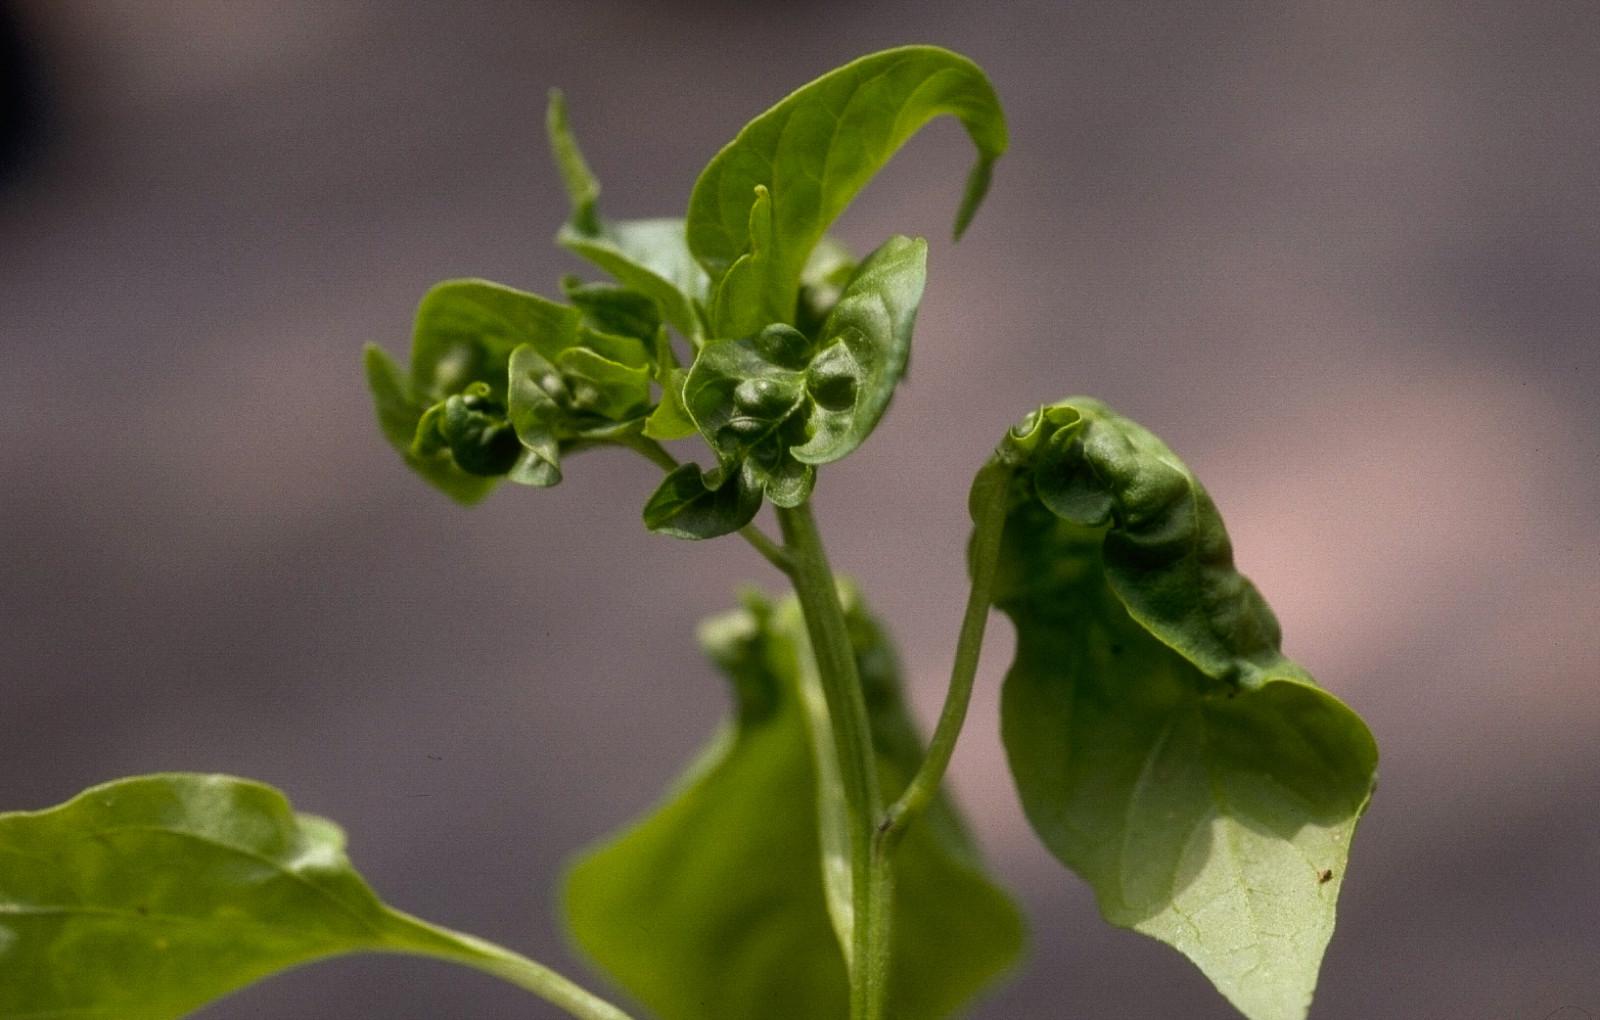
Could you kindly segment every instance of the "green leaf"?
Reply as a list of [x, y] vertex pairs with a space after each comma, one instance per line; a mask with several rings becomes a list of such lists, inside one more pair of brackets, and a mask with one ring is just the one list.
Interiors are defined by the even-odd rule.
[[714, 286], [710, 319], [714, 335], [720, 337], [743, 337], [753, 334], [768, 324], [789, 321], [789, 317], [775, 315], [766, 295], [773, 269], [774, 231], [772, 202], [768, 187], [756, 185], [748, 212], [747, 249], [724, 273]]
[[[584, 855], [572, 868], [565, 889], [566, 914], [578, 945], [662, 1020], [815, 1020], [848, 1014], [846, 969], [824, 897], [813, 733], [806, 704], [822, 698], [813, 670], [801, 665], [800, 650], [807, 645], [798, 605], [791, 599], [774, 608], [752, 595], [744, 610], [715, 618], [702, 627], [702, 644], [734, 684], [735, 716], [653, 813], [621, 835]], [[1008, 898], [988, 881], [950, 803], [944, 798], [911, 829], [896, 856], [899, 892], [890, 995], [891, 1016], [929, 1020], [952, 1013], [1013, 963], [1021, 951], [1020, 917]], [[884, 778], [903, 786], [922, 750], [901, 699], [894, 651], [852, 592], [847, 605]]]
[[494, 486], [494, 480], [469, 474], [456, 466], [447, 448], [425, 455], [414, 452], [412, 444], [424, 411], [410, 397], [408, 384], [397, 365], [379, 346], [368, 344], [364, 351], [364, 365], [368, 385], [373, 397], [381, 431], [390, 444], [414, 471], [432, 485], [462, 504], [470, 505], [482, 500]]
[[683, 219], [660, 219], [608, 222], [598, 212], [599, 185], [584, 160], [569, 125], [564, 100], [560, 92], [552, 90], [547, 115], [547, 132], [553, 154], [565, 181], [573, 206], [573, 216], [557, 235], [558, 243], [609, 273], [622, 284], [656, 301], [662, 316], [687, 337], [698, 343], [702, 330], [696, 305], [706, 302], [710, 283], [687, 247]]
[[412, 391], [429, 403], [442, 400], [474, 382], [485, 382], [497, 400], [505, 397], [508, 364], [513, 349], [527, 343], [550, 361], [577, 342], [579, 319], [577, 310], [535, 295], [484, 280], [456, 280], [439, 283], [424, 296], [418, 308], [411, 360]]
[[821, 330], [822, 324], [841, 296], [845, 285], [854, 274], [858, 262], [849, 248], [835, 238], [825, 235], [813, 249], [801, 273], [799, 299], [796, 325], [804, 335], [813, 336]]
[[661, 316], [656, 302], [646, 295], [630, 288], [601, 283], [585, 283], [569, 275], [562, 280], [563, 292], [579, 310], [585, 325], [598, 332], [639, 341], [642, 349], [652, 344], [661, 325]]
[[467, 935], [430, 925], [384, 905], [345, 858], [343, 833], [330, 821], [294, 813], [281, 793], [261, 784], [224, 776], [169, 774], [125, 779], [89, 789], [66, 803], [44, 811], [0, 814], [0, 1016], [17, 1020], [101, 1017], [159, 1020], [173, 1019], [270, 974], [317, 959], [355, 951], [428, 955], [487, 970], [541, 994], [583, 1018], [625, 1020], [622, 1014], [531, 961]]
[[737, 531], [752, 521], [760, 507], [761, 489], [750, 485], [740, 472], [715, 472], [709, 476], [703, 474], [698, 466], [692, 463], [682, 465], [667, 475], [647, 502], [643, 512], [644, 525], [653, 532], [684, 539], [707, 539]]
[[1049, 849], [1092, 886], [1105, 919], [1164, 941], [1190, 957], [1234, 1005], [1253, 1020], [1301, 1020], [1309, 1008], [1354, 830], [1373, 789], [1378, 752], [1359, 717], [1280, 654], [1278, 624], [1256, 589], [1236, 571], [1223, 522], [1198, 480], [1158, 438], [1096, 401], [1079, 398], [1041, 409], [1012, 431], [995, 456], [1015, 469], [1014, 502], [1006, 522], [994, 601], [1017, 626], [1017, 650], [1002, 693], [1002, 734], [1026, 815]]
[[646, 368], [629, 366], [610, 359], [588, 347], [575, 347], [562, 352], [555, 362], [565, 379], [571, 396], [571, 409], [575, 414], [596, 416], [610, 422], [621, 422], [643, 417], [650, 410], [649, 372]]
[[815, 468], [792, 457], [789, 449], [807, 436], [813, 403], [807, 391], [810, 344], [791, 326], [772, 324], [750, 339], [711, 342], [700, 350], [683, 386], [684, 406], [726, 472], [738, 470], [758, 496], [764, 493], [776, 506], [793, 507], [808, 498], [815, 481]]
[[869, 256], [851, 277], [824, 324], [820, 336], [824, 349], [837, 351], [832, 357], [818, 356], [808, 369], [807, 390], [817, 408], [809, 420], [813, 436], [804, 444], [793, 448], [790, 453], [802, 463], [823, 464], [841, 459], [860, 445], [879, 422], [907, 365], [916, 313], [925, 284], [927, 246], [925, 240], [894, 236]]
[[754, 303], [746, 313], [751, 321], [794, 323], [800, 275], [815, 245], [859, 191], [912, 135], [937, 116], [948, 114], [960, 119], [979, 152], [955, 224], [959, 237], [987, 191], [992, 164], [1006, 149], [1006, 127], [993, 87], [975, 63], [935, 46], [908, 46], [863, 57], [804, 86], [749, 123], [705, 168], [694, 187], [687, 219], [688, 247], [717, 285], [752, 248], [751, 213], [758, 187], [770, 191], [773, 247], [758, 270], [759, 284], [747, 284]]
[[510, 358], [509, 376], [508, 417], [525, 452], [507, 476], [514, 482], [537, 487], [549, 487], [561, 482], [559, 442], [566, 415], [556, 396], [566, 397], [566, 386], [558, 370], [530, 346], [524, 345], [515, 350]]

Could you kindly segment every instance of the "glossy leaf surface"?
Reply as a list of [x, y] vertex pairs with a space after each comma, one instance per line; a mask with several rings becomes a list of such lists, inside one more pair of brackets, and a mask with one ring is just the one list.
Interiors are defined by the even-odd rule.
[[743, 479], [739, 471], [704, 474], [696, 464], [683, 464], [667, 475], [647, 502], [643, 512], [644, 524], [650, 531], [678, 538], [696, 540], [716, 537], [737, 531], [752, 521], [760, 508], [761, 490]]
[[896, 236], [887, 241], [860, 264], [843, 288], [819, 333], [819, 346], [825, 354], [811, 363], [807, 388], [815, 407], [808, 441], [790, 451], [802, 463], [822, 464], [836, 461], [856, 449], [872, 431], [886, 409], [907, 364], [917, 309], [924, 289], [927, 246], [925, 240]]
[[[102, 1017], [135, 1020], [173, 1019], [274, 972], [336, 954], [371, 950], [436, 956], [525, 980], [567, 984], [533, 963], [474, 938], [429, 925], [385, 906], [350, 865], [337, 825], [293, 811], [280, 793], [264, 785], [224, 776], [172, 774], [132, 778], [98, 786], [53, 809], [0, 815], [0, 1017], [16, 1020]], [[581, 1015], [622, 1017], [597, 1008]]]
[[[811, 1020], [848, 1015], [845, 964], [825, 901], [813, 741], [806, 704], [822, 696], [799, 658], [806, 641], [798, 607], [791, 599], [775, 607], [752, 597], [744, 610], [713, 619], [702, 629], [702, 642], [735, 687], [735, 716], [659, 807], [636, 826], [581, 858], [568, 877], [565, 909], [580, 947], [662, 1020]], [[890, 1015], [931, 1019], [948, 1015], [1014, 962], [1021, 949], [1021, 922], [1009, 899], [984, 877], [971, 844], [948, 801], [943, 800], [909, 832], [897, 855], [898, 892]], [[920, 758], [920, 744], [904, 708], [892, 648], [852, 594], [848, 602], [850, 627], [871, 711], [880, 768], [892, 791], [902, 786]]]
[[1005, 525], [995, 602], [1017, 626], [1017, 651], [1002, 693], [1003, 738], [1027, 816], [1046, 846], [1092, 886], [1106, 920], [1156, 937], [1183, 952], [1251, 1020], [1300, 1020], [1309, 1008], [1355, 826], [1373, 791], [1377, 748], [1361, 719], [1279, 652], [1279, 626], [1254, 586], [1236, 571], [1221, 518], [1199, 482], [1159, 439], [1096, 401], [1075, 398], [1042, 410], [1011, 431], [992, 464], [1015, 470], [1014, 501]]
[[617, 281], [657, 302], [661, 315], [685, 336], [698, 339], [701, 330], [695, 304], [705, 302], [709, 284], [705, 273], [688, 250], [683, 219], [657, 219], [610, 222], [600, 216], [597, 204], [600, 187], [582, 155], [569, 124], [564, 100], [559, 92], [552, 92], [547, 114], [547, 130], [553, 155], [562, 174], [573, 206], [572, 216], [559, 232], [557, 242], [611, 274]]
[[[769, 217], [752, 217], [758, 187], [770, 193], [770, 245], [758, 263], [743, 270], [759, 279], [742, 282], [741, 319], [745, 324], [795, 323], [799, 279], [815, 245], [858, 192], [910, 137], [936, 116], [953, 115], [961, 121], [979, 152], [955, 224], [959, 237], [987, 191], [992, 164], [1006, 150], [1006, 123], [991, 85], [981, 69], [965, 58], [933, 46], [909, 46], [866, 56], [810, 82], [749, 123], [707, 166], [693, 188], [687, 220], [688, 246], [718, 288], [752, 249], [752, 225], [765, 230]], [[742, 336], [749, 328], [720, 333]]]

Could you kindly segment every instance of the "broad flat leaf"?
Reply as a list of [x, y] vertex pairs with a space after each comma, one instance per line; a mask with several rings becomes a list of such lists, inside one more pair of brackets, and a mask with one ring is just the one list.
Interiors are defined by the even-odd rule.
[[820, 331], [822, 347], [840, 343], [849, 354], [827, 361], [815, 360], [810, 369], [807, 388], [818, 410], [811, 417], [812, 436], [805, 444], [793, 448], [790, 453], [802, 463], [821, 464], [839, 460], [859, 446], [875, 427], [885, 411], [907, 364], [917, 308], [924, 288], [927, 246], [925, 240], [894, 236], [866, 258], [848, 282]]
[[[330, 821], [295, 813], [280, 793], [265, 785], [224, 776], [169, 774], [125, 779], [93, 788], [48, 811], [0, 814], [0, 1016], [12, 1020], [65, 1020], [100, 1017], [122, 1020], [169, 1020], [280, 970], [329, 956], [365, 951], [430, 955], [507, 975], [545, 971], [537, 965], [469, 936], [434, 927], [383, 905], [345, 857], [343, 833]], [[584, 1015], [621, 1017], [621, 1013], [596, 1011]]]
[[716, 285], [751, 248], [751, 212], [758, 187], [767, 189], [771, 197], [772, 247], [759, 272], [760, 283], [749, 288], [757, 302], [747, 314], [758, 326], [773, 322], [794, 323], [800, 276], [816, 244], [858, 192], [910, 137], [935, 117], [948, 114], [960, 119], [979, 152], [956, 221], [958, 237], [987, 191], [992, 164], [1006, 149], [1005, 120], [990, 82], [975, 63], [935, 46], [908, 46], [863, 57], [810, 82], [749, 123], [705, 168], [694, 187], [687, 219], [688, 246]]
[[608, 222], [598, 212], [599, 185], [583, 158], [569, 125], [564, 100], [559, 92], [552, 90], [547, 115], [547, 131], [553, 155], [563, 175], [573, 206], [573, 215], [557, 236], [558, 243], [608, 272], [622, 284], [655, 300], [663, 317], [682, 333], [697, 342], [702, 332], [695, 304], [705, 302], [709, 287], [705, 273], [688, 251], [682, 219], [660, 219]]
[[[818, 1020], [848, 1015], [846, 970], [824, 897], [813, 746], [804, 701], [820, 697], [798, 663], [805, 630], [792, 598], [775, 608], [752, 596], [745, 609], [707, 622], [701, 642], [732, 682], [737, 696], [734, 717], [654, 812], [626, 832], [580, 858], [569, 875], [565, 898], [568, 921], [580, 947], [661, 1020]], [[898, 900], [890, 999], [892, 1017], [929, 1020], [950, 1014], [1015, 961], [1021, 949], [1021, 921], [1009, 899], [986, 879], [950, 804], [943, 799], [909, 831], [896, 856]], [[884, 777], [896, 792], [920, 759], [921, 747], [904, 709], [893, 651], [852, 594], [850, 619]]]
[[1252, 1020], [1299, 1020], [1307, 1015], [1355, 827], [1372, 793], [1378, 752], [1362, 720], [1279, 652], [1279, 625], [1255, 588], [1235, 570], [1223, 521], [1198, 481], [1157, 437], [1096, 401], [1080, 397], [1041, 410], [1013, 430], [990, 463], [1015, 469], [1014, 501], [1006, 520], [994, 601], [1017, 626], [1017, 653], [1002, 690], [1002, 734], [1026, 815], [1045, 845], [1092, 886], [1106, 920], [1165, 941], [1192, 959], [1230, 1001]]
[[408, 382], [392, 359], [379, 346], [368, 344], [364, 351], [364, 366], [368, 386], [373, 398], [381, 430], [385, 438], [413, 470], [432, 485], [462, 504], [470, 505], [480, 501], [494, 488], [494, 479], [470, 475], [456, 465], [448, 449], [441, 449], [425, 455], [414, 452], [413, 443], [424, 409], [411, 398]]

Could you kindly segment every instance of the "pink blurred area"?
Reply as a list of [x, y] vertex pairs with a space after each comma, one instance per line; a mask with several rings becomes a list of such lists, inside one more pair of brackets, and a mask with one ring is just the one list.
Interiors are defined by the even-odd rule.
[[[1533, 1018], [1600, 1007], [1600, 400], [1599, 16], [1592, 4], [1007, 5], [657, 4], [10, 0], [33, 130], [0, 168], [0, 741], [0, 806], [38, 808], [113, 776], [162, 769], [220, 770], [264, 778], [350, 830], [353, 856], [391, 902], [579, 971], [555, 921], [554, 886], [567, 855], [647, 807], [718, 722], [727, 698], [691, 640], [695, 620], [728, 604], [736, 582], [778, 578], [742, 545], [679, 543], [645, 534], [637, 515], [654, 482], [645, 466], [603, 452], [574, 460], [557, 490], [503, 492], [472, 512], [452, 506], [407, 473], [374, 427], [358, 363], [364, 341], [404, 352], [414, 301], [436, 279], [474, 274], [545, 292], [579, 266], [548, 243], [567, 210], [541, 139], [545, 91], [560, 84], [614, 216], [678, 215], [699, 168], [744, 121], [799, 83], [860, 53], [907, 41], [938, 41], [988, 68], [1011, 117], [1012, 148], [966, 241], [946, 240], [969, 152], [946, 123], [915, 140], [840, 224], [859, 251], [892, 232], [925, 233], [934, 243], [912, 374], [871, 443], [823, 475], [816, 501], [836, 566], [855, 575], [900, 637], [914, 701], [925, 721], [937, 710], [962, 604], [966, 484], [1004, 427], [1040, 401], [1092, 392], [1158, 431], [1202, 476], [1229, 522], [1240, 562], [1280, 612], [1288, 651], [1367, 717], [1384, 751], [1380, 791], [1359, 835], [1314, 1017]], [[1028, 967], [974, 1010], [977, 1018], [1227, 1017], [1229, 1010], [1175, 953], [1099, 923], [1087, 890], [1038, 847], [1019, 812], [995, 732], [995, 694], [1012, 637], [997, 616], [955, 783], [996, 871], [1023, 899], [1034, 930]], [[477, 976], [394, 959], [326, 963], [258, 986], [204, 1012], [206, 1017], [545, 1015]]]

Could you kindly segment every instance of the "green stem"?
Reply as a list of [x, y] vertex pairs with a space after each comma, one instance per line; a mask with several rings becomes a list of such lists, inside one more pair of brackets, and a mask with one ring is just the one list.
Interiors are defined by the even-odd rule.
[[881, 1020], [885, 1012], [892, 902], [892, 873], [888, 857], [874, 852], [875, 833], [882, 806], [866, 704], [838, 590], [808, 503], [791, 509], [777, 508], [777, 515], [793, 569], [792, 576], [816, 661], [829, 716], [849, 828], [852, 918], [850, 950], [850, 1016], [856, 1020]]
[[563, 1010], [579, 1020], [632, 1020], [631, 1016], [616, 1006], [590, 992], [553, 970], [513, 951], [475, 936], [434, 925], [398, 911], [392, 911], [398, 921], [414, 929], [395, 941], [394, 950], [404, 953], [429, 956], [468, 966], [492, 975], [526, 990]]
[[[740, 536], [780, 572], [792, 576], [792, 566], [788, 555], [779, 544], [775, 542], [755, 525], [751, 524], [739, 529]], [[680, 465], [670, 452], [654, 440], [641, 436], [634, 436], [618, 441], [670, 473]]]
[[970, 550], [971, 587], [959, 635], [947, 696], [924, 760], [903, 793], [888, 810], [878, 834], [880, 854], [890, 855], [912, 821], [926, 809], [936, 795], [950, 761], [966, 717], [981, 652], [1001, 546], [1012, 475], [1011, 469], [997, 463], [983, 469], [975, 480], [969, 507], [975, 524]]

